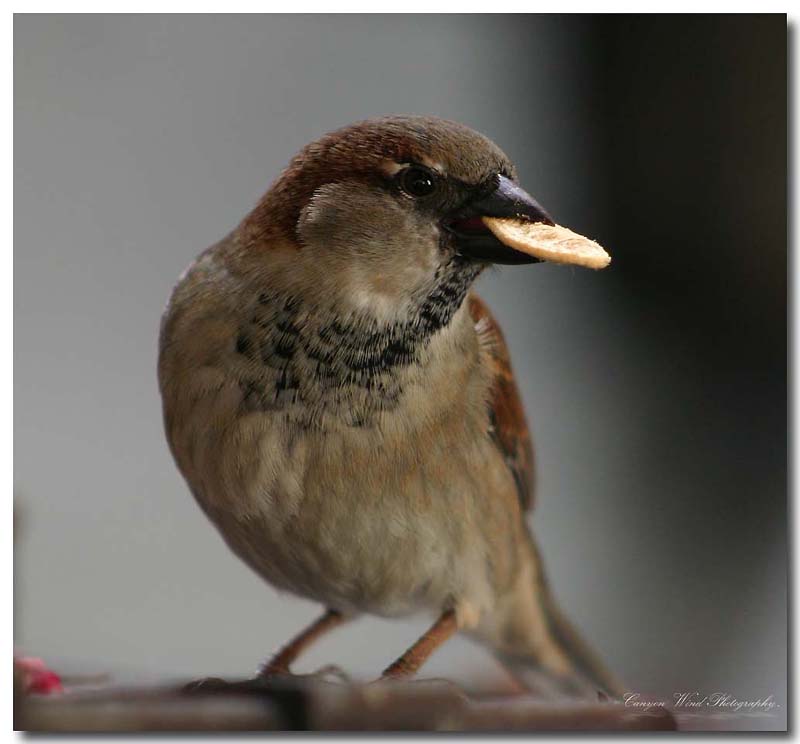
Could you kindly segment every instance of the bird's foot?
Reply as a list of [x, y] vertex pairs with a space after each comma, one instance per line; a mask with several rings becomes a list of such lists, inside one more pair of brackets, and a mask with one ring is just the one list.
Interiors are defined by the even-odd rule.
[[265, 680], [270, 680], [278, 678], [285, 678], [289, 677], [295, 679], [312, 681], [316, 680], [325, 681], [335, 681], [347, 683], [351, 683], [351, 678], [338, 666], [330, 664], [322, 667], [314, 672], [306, 674], [299, 674], [291, 672], [288, 666], [281, 665], [265, 664], [258, 673], [258, 678]]
[[307, 674], [296, 674], [290, 671], [288, 667], [267, 665], [262, 667], [254, 678], [241, 680], [227, 680], [217, 677], [208, 677], [193, 681], [185, 685], [181, 688], [183, 692], [191, 694], [242, 692], [260, 692], [277, 687], [284, 687], [286, 683], [301, 686], [318, 682], [351, 684], [352, 680], [340, 667], [333, 665], [327, 665], [314, 672]]
[[267, 663], [262, 666], [259, 670], [256, 677], [257, 679], [266, 680], [294, 676], [287, 665]]
[[305, 677], [312, 678], [330, 682], [337, 682], [347, 684], [352, 684], [353, 680], [341, 667], [334, 665], [326, 665]]

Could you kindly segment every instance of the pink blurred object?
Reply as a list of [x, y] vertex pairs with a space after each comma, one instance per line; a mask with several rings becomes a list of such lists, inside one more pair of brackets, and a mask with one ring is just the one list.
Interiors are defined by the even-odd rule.
[[51, 694], [64, 692], [60, 676], [48, 668], [41, 659], [33, 657], [14, 657], [14, 663], [15, 675], [19, 674], [22, 681], [22, 688], [25, 693], [46, 694]]

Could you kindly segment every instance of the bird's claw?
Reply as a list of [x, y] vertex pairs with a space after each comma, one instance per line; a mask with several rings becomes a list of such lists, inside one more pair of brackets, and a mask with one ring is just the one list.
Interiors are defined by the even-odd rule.
[[190, 694], [229, 693], [262, 693], [269, 688], [271, 680], [277, 677], [263, 677], [259, 675], [253, 678], [231, 681], [216, 677], [208, 677], [188, 683], [182, 687], [182, 692]]
[[267, 664], [260, 668], [257, 674], [257, 679], [265, 680], [283, 677], [290, 677], [295, 676], [287, 666]]
[[184, 685], [181, 690], [186, 693], [209, 692], [219, 691], [230, 687], [235, 684], [218, 677], [207, 677], [190, 682]]
[[318, 678], [325, 681], [336, 681], [348, 684], [352, 683], [352, 678], [339, 666], [330, 664], [322, 667], [312, 674], [307, 676]]

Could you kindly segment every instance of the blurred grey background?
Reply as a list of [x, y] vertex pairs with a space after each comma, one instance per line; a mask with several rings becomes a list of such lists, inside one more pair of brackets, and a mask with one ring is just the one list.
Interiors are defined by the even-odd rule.
[[[15, 16], [15, 325], [16, 645], [69, 669], [142, 677], [244, 676], [319, 610], [309, 602], [274, 592], [230, 554], [187, 492], [165, 445], [155, 371], [159, 317], [175, 279], [193, 257], [240, 221], [295, 151], [314, 137], [357, 119], [392, 112], [433, 114], [459, 120], [491, 136], [516, 161], [525, 187], [562, 223], [602, 241], [615, 259], [602, 274], [547, 265], [504, 268], [482, 278], [479, 287], [505, 327], [534, 435], [538, 459], [538, 506], [532, 519], [557, 593], [567, 611], [632, 689], [670, 699], [675, 691], [724, 691], [749, 700], [773, 694], [783, 707], [773, 718], [744, 720], [740, 727], [779, 728], [786, 710], [786, 394], [786, 16], [231, 16]], [[301, 672], [332, 663], [370, 679], [426, 627], [424, 617], [398, 623], [365, 618], [325, 639], [298, 663]], [[485, 650], [458, 638], [435, 654], [424, 674], [490, 683], [504, 678]]]

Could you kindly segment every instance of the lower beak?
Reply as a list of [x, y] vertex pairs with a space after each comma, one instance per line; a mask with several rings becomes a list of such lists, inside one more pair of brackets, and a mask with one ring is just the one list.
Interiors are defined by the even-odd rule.
[[504, 264], [523, 264], [547, 261], [580, 265], [596, 269], [605, 267], [610, 261], [608, 254], [596, 243], [565, 228], [558, 226], [536, 200], [509, 179], [499, 175], [497, 187], [490, 193], [472, 202], [444, 227], [453, 237], [458, 252], [465, 257], [477, 261]]

